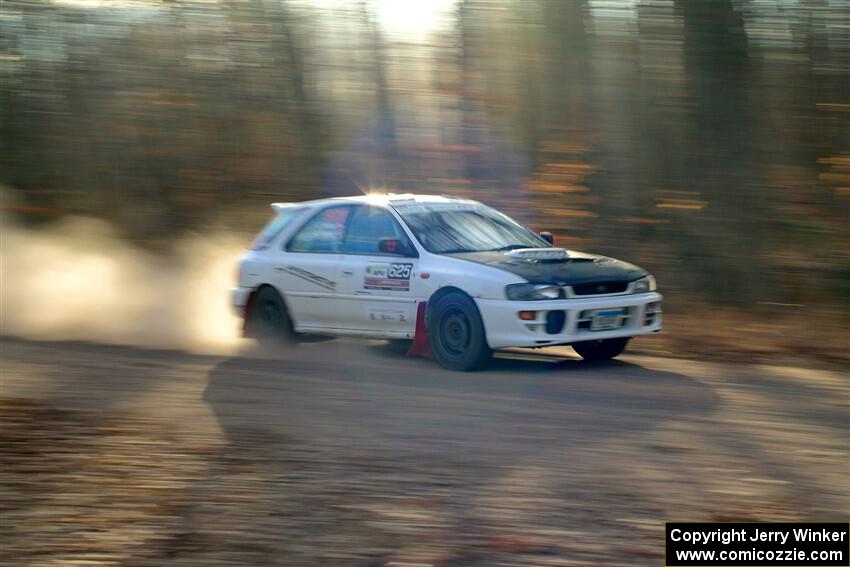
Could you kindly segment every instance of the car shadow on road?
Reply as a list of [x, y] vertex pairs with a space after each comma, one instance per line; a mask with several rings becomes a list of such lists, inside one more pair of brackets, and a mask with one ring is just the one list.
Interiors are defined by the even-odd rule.
[[449, 372], [431, 361], [405, 356], [398, 345], [361, 345], [342, 345], [335, 351], [329, 346], [314, 345], [315, 350], [274, 358], [233, 357], [215, 366], [210, 372], [204, 398], [232, 441], [243, 441], [245, 431], [266, 431], [314, 444], [381, 453], [398, 450], [488, 459], [506, 448], [517, 453], [554, 439], [559, 443], [583, 444], [595, 436], [631, 435], [683, 414], [693, 418], [711, 414], [718, 400], [710, 387], [682, 374], [660, 371], [623, 361], [591, 364], [565, 357], [500, 354], [488, 370], [472, 373]]

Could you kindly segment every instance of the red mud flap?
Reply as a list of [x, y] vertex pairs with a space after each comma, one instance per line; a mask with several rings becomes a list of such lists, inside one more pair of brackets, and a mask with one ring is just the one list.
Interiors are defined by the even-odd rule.
[[427, 302], [422, 302], [418, 304], [414, 338], [411, 346], [407, 353], [408, 356], [421, 356], [427, 358], [434, 358], [434, 356], [428, 338], [426, 324], [426, 310]]
[[254, 334], [249, 323], [251, 312], [253, 308], [254, 299], [256, 294], [252, 292], [249, 297], [249, 298], [244, 307], [242, 323], [242, 338], [254, 338]]

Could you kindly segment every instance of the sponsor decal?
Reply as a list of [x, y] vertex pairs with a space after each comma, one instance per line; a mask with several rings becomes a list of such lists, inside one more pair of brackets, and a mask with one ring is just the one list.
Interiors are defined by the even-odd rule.
[[295, 276], [310, 282], [316, 285], [329, 290], [335, 290], [336, 282], [313, 273], [294, 266], [287, 266], [283, 269], [288, 273]]
[[344, 208], [332, 208], [325, 211], [322, 217], [324, 221], [339, 223], [343, 223], [347, 217], [348, 213], [348, 209]]
[[407, 316], [405, 312], [400, 310], [386, 309], [368, 309], [368, 319], [375, 321], [388, 321], [407, 322]]
[[410, 287], [410, 279], [413, 268], [413, 263], [377, 263], [367, 265], [364, 276], [364, 288], [374, 290], [399, 291], [409, 291]]
[[386, 278], [387, 276], [390, 265], [388, 264], [369, 264], [366, 268], [366, 278]]

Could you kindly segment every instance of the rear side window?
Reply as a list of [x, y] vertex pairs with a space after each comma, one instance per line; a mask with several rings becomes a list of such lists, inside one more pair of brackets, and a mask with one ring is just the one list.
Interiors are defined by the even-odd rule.
[[348, 219], [351, 212], [351, 205], [330, 207], [321, 211], [308, 221], [304, 225], [292, 238], [286, 249], [291, 252], [336, 253], [340, 251]]
[[292, 207], [280, 209], [277, 215], [270, 221], [266, 225], [251, 244], [250, 249], [254, 251], [258, 251], [265, 250], [275, 239], [288, 224], [302, 213], [304, 209], [300, 207]]

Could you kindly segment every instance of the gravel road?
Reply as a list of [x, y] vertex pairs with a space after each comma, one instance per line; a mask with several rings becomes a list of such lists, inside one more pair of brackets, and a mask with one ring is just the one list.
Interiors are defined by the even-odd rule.
[[0, 565], [284, 565], [289, 566], [662, 565], [664, 521], [846, 521], [850, 514], [850, 385], [846, 369], [820, 370], [784, 366], [732, 365], [629, 355], [607, 364], [589, 365], [574, 358], [569, 349], [502, 354], [489, 371], [469, 374], [447, 372], [428, 360], [407, 357], [396, 347], [379, 342], [339, 340], [306, 344], [272, 355], [250, 351], [231, 357], [68, 342], [35, 342], [9, 338], [1, 339], [0, 430]]

